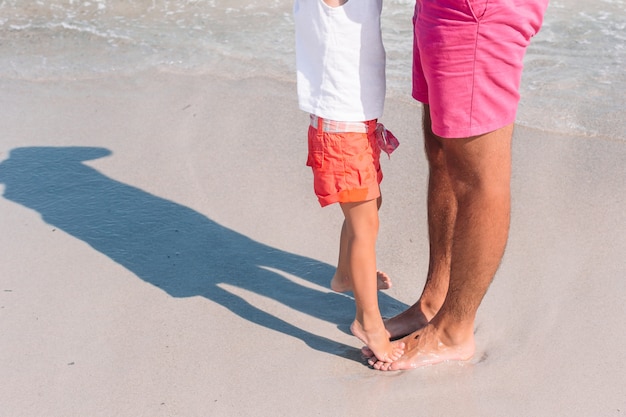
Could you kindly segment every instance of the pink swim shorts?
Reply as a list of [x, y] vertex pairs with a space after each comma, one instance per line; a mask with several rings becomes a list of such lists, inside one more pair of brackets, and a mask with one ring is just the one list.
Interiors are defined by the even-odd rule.
[[380, 151], [375, 134], [376, 120], [363, 123], [365, 132], [338, 132], [332, 128], [327, 130], [323, 118], [316, 119], [318, 127], [309, 126], [308, 135], [308, 152], [307, 165], [312, 168], [314, 179], [314, 190], [322, 207], [337, 202], [341, 203], [367, 201], [378, 198], [380, 194], [379, 184], [382, 180], [382, 173], [379, 162]]
[[438, 136], [452, 138], [477, 136], [498, 129], [514, 122], [520, 96], [519, 91], [525, 51], [531, 38], [538, 32], [549, 0], [417, 0], [414, 19], [413, 98], [429, 105], [433, 132]]

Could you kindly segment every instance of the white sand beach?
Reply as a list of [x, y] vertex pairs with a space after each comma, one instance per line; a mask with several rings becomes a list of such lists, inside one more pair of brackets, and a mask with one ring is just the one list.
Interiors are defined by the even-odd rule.
[[[354, 311], [352, 298], [329, 291], [341, 216], [336, 207], [320, 209], [311, 189], [311, 175], [305, 163], [307, 117], [297, 109], [294, 84], [262, 78], [236, 80], [150, 71], [130, 77], [113, 76], [75, 81], [35, 81], [1, 80], [0, 211], [0, 416], [8, 416], [449, 416], [617, 416], [626, 414], [626, 303], [626, 213], [626, 140], [553, 134], [518, 126], [514, 138], [513, 213], [510, 239], [504, 261], [480, 309], [476, 329], [478, 352], [471, 362], [439, 365], [411, 371], [383, 373], [370, 369], [359, 355], [360, 342], [346, 332]], [[422, 287], [427, 265], [425, 190], [427, 171], [421, 148], [418, 105], [395, 97], [387, 103], [384, 122], [402, 142], [390, 161], [385, 158], [378, 265], [392, 276], [395, 287], [380, 296], [383, 313], [391, 316], [416, 299]]]

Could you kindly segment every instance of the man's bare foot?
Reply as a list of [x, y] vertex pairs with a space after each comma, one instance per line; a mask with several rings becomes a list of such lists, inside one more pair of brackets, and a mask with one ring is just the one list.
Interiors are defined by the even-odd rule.
[[475, 351], [475, 347], [473, 333], [470, 332], [468, 337], [454, 341], [442, 332], [438, 331], [431, 323], [421, 330], [411, 334], [402, 339], [392, 343], [404, 347], [405, 353], [398, 359], [391, 363], [385, 361], [377, 360], [377, 357], [371, 357], [367, 362], [376, 369], [385, 371], [396, 370], [404, 370], [417, 368], [449, 361], [465, 361], [470, 359], [473, 355]]
[[366, 331], [360, 323], [355, 320], [350, 327], [352, 334], [365, 343], [372, 354], [371, 358], [369, 360], [374, 361], [377, 363], [391, 363], [401, 357], [404, 353], [404, 342], [390, 342], [386, 331], [382, 325], [379, 329]]
[[408, 335], [426, 326], [430, 320], [436, 313], [436, 311], [429, 311], [421, 305], [420, 300], [406, 310], [399, 314], [391, 318], [384, 320], [385, 326], [392, 340], [398, 339]]
[[[330, 286], [332, 290], [343, 293], [352, 290], [352, 284], [348, 276], [341, 276], [336, 272], [331, 281]], [[386, 290], [392, 288], [392, 283], [390, 277], [385, 273], [381, 271], [377, 271], [377, 286], [378, 290]]]

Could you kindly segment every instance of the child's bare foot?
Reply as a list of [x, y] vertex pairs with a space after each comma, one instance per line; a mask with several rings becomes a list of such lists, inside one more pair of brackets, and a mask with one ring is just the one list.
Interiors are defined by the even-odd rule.
[[375, 363], [390, 363], [400, 358], [404, 353], [404, 342], [390, 342], [389, 340], [387, 331], [381, 325], [379, 329], [366, 331], [362, 325], [356, 320], [351, 325], [351, 333], [367, 345], [368, 349], [372, 352], [373, 357], [369, 359]]
[[[336, 272], [331, 281], [330, 285], [331, 289], [337, 292], [346, 292], [352, 290], [352, 284], [348, 276], [340, 275]], [[385, 273], [381, 271], [377, 271], [377, 290], [386, 290], [392, 288], [392, 283], [390, 277]]]

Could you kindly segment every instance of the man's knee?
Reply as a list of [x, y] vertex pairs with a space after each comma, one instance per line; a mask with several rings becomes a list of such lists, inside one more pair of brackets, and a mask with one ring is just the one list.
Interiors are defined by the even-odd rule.
[[511, 148], [512, 126], [508, 126], [496, 131], [470, 138], [446, 139], [442, 140], [442, 147], [451, 181], [456, 190], [460, 193], [478, 193], [490, 195], [495, 198], [499, 196], [508, 197], [510, 190], [511, 162]]

